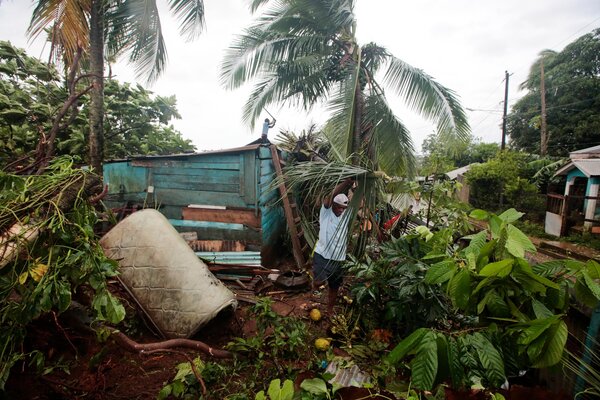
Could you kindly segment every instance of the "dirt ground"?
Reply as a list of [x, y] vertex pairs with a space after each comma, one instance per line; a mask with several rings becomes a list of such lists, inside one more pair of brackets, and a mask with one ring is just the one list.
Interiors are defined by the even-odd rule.
[[[25, 346], [29, 349], [36, 348], [48, 356], [50, 362], [65, 366], [64, 370], [59, 367], [40, 377], [32, 372], [32, 366], [17, 363], [12, 369], [5, 393], [0, 395], [0, 399], [22, 400], [37, 399], [42, 400], [61, 399], [155, 399], [163, 386], [174, 377], [176, 365], [200, 356], [205, 361], [230, 362], [226, 360], [218, 360], [198, 351], [181, 348], [142, 354], [126, 351], [112, 339], [103, 344], [99, 343], [94, 333], [69, 320], [68, 314], [59, 318], [50, 317], [37, 321], [31, 328]], [[234, 337], [250, 337], [256, 332], [256, 322], [247, 316], [250, 303], [240, 302], [236, 310], [227, 309], [218, 315], [192, 338], [203, 342], [214, 348], [221, 349]], [[313, 322], [308, 317], [308, 311], [314, 307], [324, 309], [324, 304], [308, 291], [285, 293], [273, 295], [273, 310], [283, 316], [297, 316], [305, 319], [312, 333], [317, 334], [325, 330], [325, 322]], [[147, 343], [161, 341], [144, 326], [138, 326], [133, 330], [138, 333], [131, 337], [139, 343]], [[128, 304], [133, 304], [126, 292], [113, 285], [113, 291]]]
[[[199, 355], [205, 361], [231, 362], [226, 360], [218, 360], [206, 354], [187, 349], [176, 349], [142, 354], [126, 351], [113, 340], [101, 344], [93, 332], [70, 319], [68, 313], [59, 317], [52, 315], [38, 321], [31, 327], [23, 352], [37, 349], [44, 353], [49, 361], [48, 365], [57, 365], [54, 369], [41, 376], [33, 373], [34, 367], [18, 362], [13, 368], [4, 393], [0, 393], [0, 399], [22, 400], [37, 399], [42, 400], [61, 399], [155, 399], [163, 386], [175, 376], [177, 364], [192, 360]], [[241, 300], [237, 309], [224, 311], [205, 326], [192, 338], [203, 342], [214, 348], [221, 349], [235, 337], [251, 337], [256, 331], [256, 322], [248, 317], [248, 309], [251, 304]], [[271, 289], [274, 311], [283, 316], [295, 316], [305, 319], [312, 337], [326, 336], [327, 321], [313, 322], [308, 317], [309, 310], [315, 307], [325, 310], [324, 298], [314, 298], [308, 289], [297, 292], [279, 290], [275, 287]], [[128, 326], [128, 335], [139, 343], [148, 343], [160, 341], [143, 322], [135, 326]], [[123, 300], [129, 313], [137, 313], [126, 291], [115, 281], [111, 286], [112, 291]], [[532, 262], [548, 261], [551, 257], [538, 253], [529, 257]], [[524, 398], [531, 400], [542, 397], [528, 395]], [[545, 398], [565, 398], [555, 394]], [[207, 398], [221, 399], [219, 394]], [[139, 315], [133, 321], [144, 321]]]

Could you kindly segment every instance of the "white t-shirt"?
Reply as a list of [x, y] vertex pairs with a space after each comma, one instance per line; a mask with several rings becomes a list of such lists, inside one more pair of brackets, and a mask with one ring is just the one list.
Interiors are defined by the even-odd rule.
[[[329, 209], [322, 206], [320, 210], [319, 225], [320, 223], [319, 238], [315, 248], [315, 252], [320, 254], [323, 258], [338, 261], [344, 261], [346, 258], [348, 225], [347, 220], [344, 219], [344, 212], [338, 218], [333, 211], [331, 206]], [[343, 224], [339, 224], [343, 221]]]

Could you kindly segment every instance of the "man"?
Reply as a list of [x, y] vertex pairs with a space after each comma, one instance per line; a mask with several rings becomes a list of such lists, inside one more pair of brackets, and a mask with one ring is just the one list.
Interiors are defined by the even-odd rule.
[[266, 142], [267, 140], [268, 133], [269, 129], [274, 127], [276, 122], [276, 120], [274, 117], [272, 123], [267, 117], [264, 121], [262, 129], [262, 133], [261, 138], [263, 142]]
[[350, 178], [336, 186], [332, 193], [324, 199], [320, 212], [319, 222], [320, 226], [319, 237], [314, 253], [313, 264], [313, 290], [317, 290], [326, 281], [328, 285], [328, 295], [327, 310], [328, 314], [332, 314], [336, 298], [343, 279], [342, 265], [346, 258], [348, 228], [349, 222], [344, 216], [344, 212], [348, 205], [348, 197], [343, 193], [351, 187], [354, 181]]

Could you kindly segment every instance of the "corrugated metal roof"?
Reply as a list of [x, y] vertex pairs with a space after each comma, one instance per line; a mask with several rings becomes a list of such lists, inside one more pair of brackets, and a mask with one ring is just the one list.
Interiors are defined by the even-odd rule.
[[448, 178], [452, 180], [457, 178], [458, 176], [463, 175], [474, 165], [478, 165], [480, 163], [474, 163], [469, 165], [465, 166], [459, 168], [445, 173], [445, 174]]
[[261, 144], [253, 144], [251, 145], [234, 148], [215, 150], [211, 150], [198, 152], [188, 153], [171, 154], [167, 155], [133, 155], [128, 157], [124, 159], [119, 159], [109, 160], [104, 163], [116, 162], [120, 162], [132, 160], [158, 159], [163, 158], [180, 158], [193, 157], [207, 155], [223, 154], [230, 153], [251, 151], [255, 150], [261, 146]]
[[563, 175], [567, 175], [567, 173], [574, 169], [579, 169], [582, 173], [588, 177], [595, 177], [600, 176], [600, 159], [581, 159], [579, 160], [573, 160], [569, 163], [563, 167], [558, 170], [555, 174], [555, 176]]
[[570, 152], [569, 154], [579, 154], [596, 153], [600, 153], [600, 145], [596, 145], [598, 146], [595, 146]]

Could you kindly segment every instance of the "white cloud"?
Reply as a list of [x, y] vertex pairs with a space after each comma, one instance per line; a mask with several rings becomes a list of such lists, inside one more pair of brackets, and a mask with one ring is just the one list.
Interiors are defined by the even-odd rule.
[[[511, 72], [509, 98], [513, 101], [523, 94], [517, 92], [517, 87], [525, 78], [531, 64], [541, 50], [548, 48], [559, 50], [579, 36], [600, 26], [600, 2], [596, 0], [506, 0], [499, 2], [488, 0], [423, 0], [417, 1], [357, 0], [358, 37], [362, 44], [372, 40], [385, 47], [396, 56], [423, 70], [447, 87], [455, 91], [460, 98], [464, 107], [498, 111], [494, 112], [468, 111], [474, 136], [499, 143], [505, 69]], [[176, 24], [162, 3], [163, 29], [166, 37], [169, 59], [166, 72], [150, 90], [162, 95], [176, 94], [183, 119], [173, 123], [188, 138], [192, 139], [199, 149], [212, 149], [239, 146], [260, 136], [260, 124], [252, 131], [241, 122], [242, 110], [249, 88], [226, 92], [219, 84], [219, 65], [225, 50], [235, 36], [252, 21], [245, 0], [205, 0], [207, 29], [195, 42], [187, 43], [178, 36]], [[0, 6], [0, 39], [28, 49], [29, 54], [39, 56], [43, 45], [40, 40], [28, 46], [25, 33], [32, 9], [31, 3], [20, 0], [4, 0]], [[306, 129], [310, 122], [324, 123], [324, 113], [318, 110], [308, 115], [298, 110], [273, 106], [270, 110], [277, 118], [277, 128]], [[392, 105], [411, 130], [415, 147], [419, 149], [424, 137], [433, 131], [433, 126], [404, 109], [399, 101], [390, 98]], [[134, 81], [133, 68], [121, 62], [112, 69], [121, 81]]]

